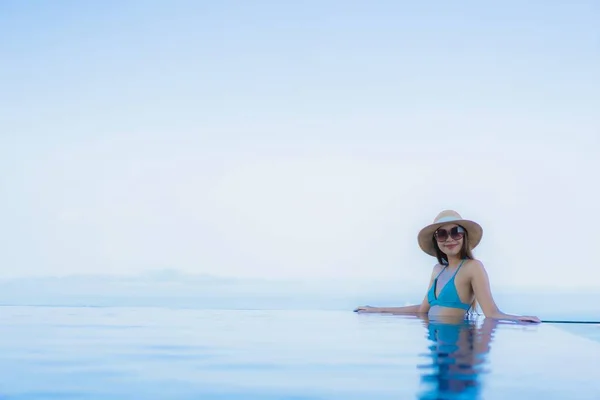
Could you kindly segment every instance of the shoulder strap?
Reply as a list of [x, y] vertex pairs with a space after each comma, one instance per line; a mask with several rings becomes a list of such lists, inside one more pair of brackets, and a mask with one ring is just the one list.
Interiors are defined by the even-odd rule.
[[457, 269], [453, 275], [451, 279], [453, 279], [456, 275], [466, 260], [467, 259], [463, 259], [459, 265]]

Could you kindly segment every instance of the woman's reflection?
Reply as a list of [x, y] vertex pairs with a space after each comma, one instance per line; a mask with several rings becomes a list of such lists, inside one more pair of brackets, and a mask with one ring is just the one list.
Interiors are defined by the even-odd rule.
[[427, 330], [427, 338], [433, 342], [429, 347], [430, 353], [423, 355], [428, 358], [430, 362], [417, 366], [423, 370], [421, 383], [425, 389], [419, 394], [419, 399], [476, 399], [480, 397], [481, 383], [481, 377], [485, 372], [484, 367], [498, 320], [486, 319], [481, 323], [476, 320], [454, 319], [433, 319], [425, 317], [423, 323]]

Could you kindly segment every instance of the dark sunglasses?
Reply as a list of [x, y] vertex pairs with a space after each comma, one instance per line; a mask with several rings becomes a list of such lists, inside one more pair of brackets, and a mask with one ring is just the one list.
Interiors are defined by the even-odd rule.
[[455, 227], [451, 228], [449, 232], [445, 229], [438, 229], [434, 234], [434, 236], [438, 242], [446, 241], [449, 236], [454, 240], [458, 241], [463, 238], [465, 234], [465, 230], [460, 226]]

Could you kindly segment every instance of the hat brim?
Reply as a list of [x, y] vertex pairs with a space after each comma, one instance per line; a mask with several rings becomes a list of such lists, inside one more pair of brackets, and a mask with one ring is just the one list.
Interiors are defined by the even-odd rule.
[[422, 228], [418, 235], [418, 243], [421, 249], [426, 253], [434, 257], [437, 256], [434, 245], [432, 241], [434, 233], [439, 227], [450, 224], [456, 224], [462, 226], [467, 232], [468, 245], [472, 251], [481, 241], [483, 233], [482, 227], [474, 221], [462, 219], [459, 219], [450, 221], [434, 223]]

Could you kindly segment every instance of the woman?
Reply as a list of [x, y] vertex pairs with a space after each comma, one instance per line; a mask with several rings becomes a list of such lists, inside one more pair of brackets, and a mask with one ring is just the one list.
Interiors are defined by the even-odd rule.
[[521, 316], [506, 314], [499, 310], [492, 296], [487, 273], [482, 263], [474, 258], [471, 252], [481, 241], [483, 231], [481, 226], [475, 222], [463, 219], [456, 211], [446, 210], [437, 215], [433, 223], [422, 229], [418, 235], [418, 244], [424, 252], [437, 258], [438, 262], [433, 269], [427, 294], [420, 305], [400, 307], [358, 307], [355, 311], [361, 313], [383, 313], [426, 314], [430, 317], [464, 317], [470, 309], [474, 311], [477, 302], [480, 306], [486, 318], [540, 323], [539, 319], [534, 316]]

